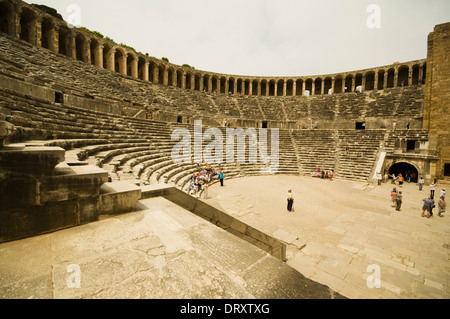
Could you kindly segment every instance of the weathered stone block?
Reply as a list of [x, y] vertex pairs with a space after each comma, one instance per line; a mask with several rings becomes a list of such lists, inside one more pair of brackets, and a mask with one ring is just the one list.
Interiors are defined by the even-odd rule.
[[105, 215], [126, 213], [134, 211], [135, 204], [141, 197], [141, 192], [140, 188], [133, 184], [128, 182], [114, 182], [110, 183], [107, 183], [102, 186], [100, 190], [100, 203], [99, 207], [100, 213]]

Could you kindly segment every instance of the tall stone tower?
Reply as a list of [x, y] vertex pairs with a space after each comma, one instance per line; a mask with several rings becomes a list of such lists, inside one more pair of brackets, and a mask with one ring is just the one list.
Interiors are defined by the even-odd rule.
[[[423, 128], [429, 130], [430, 136], [436, 137], [436, 148], [438, 159], [435, 169], [435, 177], [441, 179], [443, 178], [450, 179], [450, 22], [436, 26], [433, 32], [429, 34], [428, 41], [428, 48], [427, 69], [426, 78], [427, 80], [425, 92]], [[432, 173], [434, 168], [431, 168]]]

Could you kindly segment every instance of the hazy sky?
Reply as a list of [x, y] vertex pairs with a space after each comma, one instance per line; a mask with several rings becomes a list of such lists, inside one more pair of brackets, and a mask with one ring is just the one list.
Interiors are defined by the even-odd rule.
[[[290, 0], [94, 0], [31, 0], [25, 2], [42, 4], [55, 8], [69, 22], [77, 22], [77, 13], [73, 6], [80, 9], [79, 21], [80, 25], [101, 33], [120, 43], [133, 47], [138, 51], [158, 58], [166, 57], [174, 64], [189, 64], [199, 70], [238, 75], [269, 76], [299, 76], [329, 74], [362, 69], [426, 58], [428, 34], [433, 31], [435, 25], [450, 21], [450, 0], [444, 0]], [[380, 14], [367, 8], [373, 3], [380, 9]], [[381, 28], [371, 28], [378, 22]]]

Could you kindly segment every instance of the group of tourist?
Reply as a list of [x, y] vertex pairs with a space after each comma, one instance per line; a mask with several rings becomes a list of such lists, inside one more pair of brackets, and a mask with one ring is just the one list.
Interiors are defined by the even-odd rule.
[[[194, 195], [198, 193], [203, 190], [204, 199], [207, 199], [209, 185], [215, 180], [219, 180], [222, 188], [224, 185], [224, 174], [221, 168], [217, 170], [205, 163], [205, 166], [200, 170], [192, 175], [190, 181], [189, 190], [189, 194]], [[198, 164], [198, 169], [201, 166]]]
[[[430, 184], [430, 195], [423, 199], [422, 213], [422, 217], [426, 217], [429, 218], [433, 216], [433, 208], [437, 207], [434, 199], [435, 195], [436, 185], [436, 180]], [[403, 200], [403, 196], [402, 191], [397, 190], [394, 186], [390, 194], [391, 198], [391, 206], [394, 207], [398, 211], [400, 211]], [[438, 216], [443, 217], [442, 213], [443, 214], [446, 210], [446, 205], [445, 196], [446, 192], [443, 187], [439, 195], [439, 200], [437, 201], [438, 211]], [[423, 190], [424, 180], [421, 176], [419, 182], [419, 190], [421, 191]], [[399, 182], [400, 188], [402, 183]]]
[[322, 179], [329, 179], [331, 182], [334, 175], [334, 170], [321, 170], [319, 167], [316, 172], [316, 177], [318, 177]]
[[386, 177], [387, 180], [390, 176], [392, 178], [392, 182], [393, 184], [402, 185], [405, 181], [408, 183], [416, 183], [417, 181], [417, 176], [416, 172], [412, 172], [412, 174], [409, 170], [404, 173], [400, 173], [397, 175], [394, 174], [396, 173], [390, 174], [392, 175]]
[[[430, 196], [428, 197], [423, 199], [422, 216], [423, 217], [425, 217], [425, 213], [427, 218], [429, 218], [433, 216], [433, 211], [432, 211], [436, 206], [435, 199], [434, 201], [435, 187], [435, 181], [434, 183], [430, 185]], [[443, 217], [442, 213], [443, 214], [446, 210], [446, 206], [445, 197], [446, 192], [444, 188], [440, 191], [439, 200], [437, 201], [438, 209], [438, 216]]]

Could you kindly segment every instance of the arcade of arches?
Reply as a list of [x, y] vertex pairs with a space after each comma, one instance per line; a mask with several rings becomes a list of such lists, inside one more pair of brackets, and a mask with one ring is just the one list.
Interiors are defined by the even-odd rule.
[[81, 29], [68, 27], [66, 22], [38, 9], [32, 5], [12, 0], [0, 1], [0, 31], [19, 38], [30, 43], [50, 50], [56, 53], [125, 75], [146, 81], [186, 89], [227, 94], [269, 96], [293, 96], [335, 94], [362, 91], [379, 90], [403, 86], [414, 86], [425, 82], [426, 72], [426, 60], [420, 60], [388, 66], [346, 73], [312, 77], [284, 78], [243, 77], [199, 71], [191, 68], [174, 65], [136, 52]]

